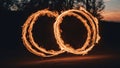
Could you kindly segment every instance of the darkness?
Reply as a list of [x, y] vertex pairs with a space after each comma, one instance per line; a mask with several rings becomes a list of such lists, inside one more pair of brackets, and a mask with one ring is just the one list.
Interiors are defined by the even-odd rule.
[[46, 14], [45, 16], [43, 16], [39, 18], [38, 19], [35, 24], [33, 28], [33, 37], [34, 37], [36, 42], [40, 45], [48, 50], [52, 49], [57, 50], [59, 50], [58, 46], [54, 37], [53, 28], [53, 24], [55, 21], [55, 17], [52, 17], [48, 18]]
[[[36, 11], [28, 11], [30, 10], [23, 11], [13, 12], [2, 9], [0, 11], [0, 18], [1, 25], [0, 29], [1, 33], [0, 34], [1, 38], [0, 55], [0, 62], [1, 68], [2, 68], [3, 65], [3, 68], [9, 67], [16, 68], [20, 68], [16, 66], [13, 64], [20, 62], [17, 60], [22, 60], [26, 59], [26, 61], [28, 60], [32, 60], [38, 58], [36, 59], [42, 60], [46, 58], [39, 57], [35, 55], [30, 53], [24, 46], [21, 39], [22, 33], [21, 35], [22, 29], [22, 27], [21, 27], [27, 19], [27, 17], [32, 13]], [[93, 50], [88, 53], [87, 56], [94, 55], [110, 55], [114, 57], [112, 58], [100, 60], [99, 61], [95, 60], [82, 61], [78, 63], [68, 64], [56, 64], [56, 66], [53, 62], [52, 67], [50, 64], [44, 65], [46, 64], [40, 65], [41, 64], [31, 66], [27, 66], [24, 68], [28, 68], [48, 67], [67, 68], [67, 67], [72, 68], [81, 68], [79, 67], [86, 68], [99, 68], [99, 67], [103, 68], [107, 67], [112, 68], [119, 68], [120, 66], [120, 30], [120, 23], [110, 22], [103, 21], [99, 22], [99, 23], [101, 39], [99, 43], [100, 44], [95, 44], [98, 45], [94, 47]], [[40, 18], [35, 25], [34, 31], [33, 31], [36, 37], [36, 43], [38, 40], [38, 44], [41, 41], [45, 41], [39, 44], [46, 44], [46, 48], [49, 43], [50, 47], [52, 44], [52, 47], [48, 49], [54, 48], [55, 49], [58, 47], [54, 47], [57, 45], [53, 36], [53, 29], [51, 29], [52, 25], [54, 20], [48, 19], [48, 20]], [[77, 42], [80, 40], [81, 42], [82, 40], [84, 38], [84, 36], [85, 35], [81, 36], [84, 33], [81, 34], [81, 31], [82, 33], [82, 29], [80, 27], [79, 29], [79, 25], [83, 25], [76, 22], [75, 24], [70, 23], [72, 21], [68, 19], [65, 19], [66, 24], [61, 24], [63, 25], [62, 29], [64, 29], [64, 32], [66, 31], [65, 30], [69, 30], [68, 28], [64, 28], [64, 26], [68, 26], [69, 28], [72, 24], [73, 25], [76, 27], [71, 27], [75, 29], [74, 34], [68, 35], [67, 36], [67, 32], [65, 33], [62, 34], [65, 35], [65, 39], [66, 38], [70, 37], [71, 40], [73, 38], [74, 40], [72, 40], [73, 44], [74, 45], [79, 44], [81, 44]], [[54, 56], [56, 57], [60, 57], [69, 56], [69, 54], [64, 54], [59, 56]], [[70, 32], [69, 34], [72, 33], [71, 30], [73, 30], [74, 29], [70, 29]], [[66, 41], [67, 42], [71, 42], [70, 40]], [[38, 22], [40, 21], [46, 21], [44, 22]], [[69, 22], [70, 24], [71, 25], [67, 25]], [[78, 37], [78, 40], [75, 38]], [[49, 59], [51, 58], [47, 58], [45, 59]], [[80, 31], [77, 30], [81, 29]], [[79, 36], [80, 33], [81, 35], [80, 36]], [[77, 36], [75, 36], [72, 35], [76, 35]], [[75, 39], [77, 41], [74, 41]], [[79, 37], [81, 37], [82, 39], [80, 38]], [[76, 55], [71, 55], [74, 56]], [[47, 41], [47, 45], [46, 43]], [[76, 45], [75, 47], [77, 47]], [[64, 63], [63, 61], [62, 63]], [[83, 29], [84, 30], [84, 27]]]
[[60, 24], [62, 32], [61, 35], [66, 44], [69, 44], [73, 46], [71, 47], [74, 47], [76, 49], [82, 47], [82, 45], [83, 45], [85, 41], [87, 36], [86, 37], [87, 31], [84, 27], [84, 24], [80, 21], [74, 17], [72, 15], [71, 17], [67, 16], [66, 16], [63, 21], [61, 25]]

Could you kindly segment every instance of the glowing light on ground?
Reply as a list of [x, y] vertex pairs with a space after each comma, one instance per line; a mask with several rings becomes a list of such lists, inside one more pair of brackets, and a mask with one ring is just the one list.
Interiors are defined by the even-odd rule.
[[[98, 20], [94, 17], [88, 12], [83, 8], [81, 6], [80, 10], [77, 10], [73, 9], [62, 12], [59, 16], [58, 13], [49, 11], [50, 10], [41, 10], [32, 14], [30, 17], [29, 16], [26, 22], [25, 22], [22, 28], [22, 39], [25, 46], [30, 52], [36, 55], [44, 57], [49, 57], [57, 55], [63, 53], [67, 51], [67, 52], [80, 55], [84, 55], [88, 53], [95, 45], [96, 42], [97, 44], [100, 39], [99, 32], [98, 24]], [[46, 15], [49, 17], [55, 17], [56, 19], [56, 20], [53, 26], [55, 38], [57, 43], [58, 44], [60, 49], [59, 51], [51, 50], [47, 50], [36, 43], [34, 40], [32, 32], [33, 26], [34, 25], [36, 20], [38, 19], [38, 17]], [[63, 39], [61, 37], [62, 30], [60, 29], [60, 25], [65, 16], [73, 16], [80, 20], [84, 25], [85, 29], [86, 27], [87, 33], [87, 37], [85, 43], [84, 43], [82, 48], [75, 49], [72, 47], [71, 46], [69, 43], [65, 43]], [[84, 18], [81, 16], [82, 14], [84, 17]], [[35, 48], [37, 49], [34, 49]]]
[[[92, 55], [90, 56], [76, 56], [62, 57], [55, 57], [57, 58], [54, 57], [46, 59], [42, 59], [30, 58], [26, 60], [25, 59], [23, 60], [24, 59], [20, 60], [16, 60], [19, 62], [15, 64], [19, 66], [25, 66], [29, 65], [27, 66], [32, 65], [37, 65], [42, 66], [43, 64], [43, 66], [56, 64], [60, 65], [64, 65], [63, 66], [67, 64], [70, 65], [70, 64], [73, 65], [79, 63], [81, 63], [78, 65], [82, 65], [82, 64], [84, 61], [87, 62], [85, 61], [90, 62], [98, 60], [99, 61], [104, 59], [104, 60], [113, 58], [113, 56], [109, 55]], [[93, 64], [96, 63], [95, 61]]]

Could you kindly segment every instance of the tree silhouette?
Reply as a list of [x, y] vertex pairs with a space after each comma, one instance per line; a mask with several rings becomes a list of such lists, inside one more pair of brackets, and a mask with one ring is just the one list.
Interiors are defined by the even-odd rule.
[[75, 0], [49, 0], [49, 7], [48, 5], [49, 9], [53, 10], [57, 10], [59, 12], [70, 9], [72, 9], [74, 1]]
[[103, 18], [101, 14], [101, 11], [105, 8], [104, 1], [102, 0], [46, 0], [52, 3], [48, 3], [50, 4], [48, 7], [53, 10], [57, 10], [59, 12], [66, 10], [71, 9], [73, 8], [78, 9], [82, 6], [82, 7], [86, 8], [87, 11], [91, 13], [91, 14], [99, 19], [99, 20]]
[[101, 11], [105, 8], [104, 1], [102, 0], [74, 0], [78, 3], [74, 4], [75, 7], [73, 8], [79, 9], [80, 5], [81, 6], [85, 8], [86, 8], [87, 11], [91, 13], [91, 14], [99, 19], [99, 20], [103, 18], [101, 14]]
[[[49, 8], [49, 10], [59, 11], [57, 12], [61, 13], [61, 11], [64, 11], [70, 9], [79, 9], [82, 5], [82, 7], [86, 8], [86, 10], [99, 19], [101, 19], [102, 18], [101, 13], [101, 12], [104, 8], [105, 7], [104, 2], [103, 0], [32, 0], [28, 3], [24, 3], [21, 5], [17, 4], [15, 0], [0, 0], [0, 5], [2, 5], [6, 8], [9, 8], [9, 6], [14, 4], [14, 3], [19, 7], [21, 8], [19, 9], [23, 9], [27, 10], [27, 9], [32, 11], [33, 10], [37, 10], [35, 11], [39, 10]], [[25, 0], [27, 1], [29, 0]]]

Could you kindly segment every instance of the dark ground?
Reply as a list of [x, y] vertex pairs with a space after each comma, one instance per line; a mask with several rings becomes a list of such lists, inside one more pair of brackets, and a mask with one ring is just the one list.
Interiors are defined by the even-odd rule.
[[[88, 54], [84, 56], [80, 56], [65, 54], [58, 56], [50, 58], [42, 58], [32, 54], [31, 53], [27, 51], [22, 42], [21, 37], [21, 27], [27, 18], [31, 13], [28, 13], [28, 11], [22, 12], [16, 12], [4, 11], [0, 10], [0, 21], [1, 25], [0, 30], [1, 31], [0, 36], [1, 41], [0, 52], [0, 68], [19, 68], [41, 68], [39, 67], [44, 68], [120, 68], [120, 32], [120, 23], [111, 22], [107, 22], [103, 21], [99, 23], [100, 29], [101, 40], [100, 41], [98, 45], [93, 48], [93, 50], [88, 53]], [[62, 60], [62, 56], [63, 58], [64, 60]], [[65, 57], [66, 59], [64, 59]], [[90, 58], [87, 58], [88, 57]]]

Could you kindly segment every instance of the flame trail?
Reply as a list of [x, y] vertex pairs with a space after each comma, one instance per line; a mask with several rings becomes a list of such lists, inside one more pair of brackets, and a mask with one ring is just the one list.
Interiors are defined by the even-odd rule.
[[[83, 8], [81, 6], [80, 10], [74, 10], [74, 9], [63, 12], [62, 14], [58, 16], [55, 23], [54, 24], [54, 32], [56, 40], [59, 45], [62, 51], [63, 50], [64, 50], [71, 53], [76, 54], [83, 54], [81, 55], [87, 54], [87, 52], [91, 50], [95, 45], [95, 43], [98, 43], [98, 41], [100, 38], [98, 28], [98, 22], [96, 18], [94, 17]], [[65, 43], [61, 37], [61, 33], [60, 24], [61, 24], [63, 19], [65, 16], [74, 16], [81, 21], [82, 21], [82, 22], [86, 28], [87, 30], [87, 38], [82, 48], [75, 49], [70, 46], [70, 44], [66, 43], [68, 44]], [[87, 18], [89, 22], [86, 21], [86, 20], [79, 15], [75, 13], [75, 12], [79, 13], [83, 15]], [[87, 24], [89, 23], [90, 25]]]
[[[35, 22], [38, 18], [40, 16], [44, 16], [46, 13], [48, 17], [56, 17], [59, 15], [57, 13], [46, 10], [41, 10], [33, 14], [29, 17], [28, 18], [26, 22], [24, 24], [22, 28], [22, 39], [25, 46], [28, 50], [34, 54], [39, 55], [37, 56], [47, 57], [54, 56], [64, 52], [65, 51], [60, 50], [60, 51], [49, 50], [48, 52], [45, 48], [39, 46], [34, 40], [33, 35], [32, 37], [32, 32], [33, 26]], [[32, 48], [32, 46], [36, 48], [40, 51], [42, 52], [39, 52], [36, 50]], [[28, 35], [28, 39], [27, 41], [27, 37]], [[51, 54], [49, 55], [45, 55], [47, 54]], [[44, 54], [45, 52], [46, 54]]]
[[[59, 16], [58, 13], [49, 11], [50, 10], [42, 10], [38, 11], [35, 13], [34, 13], [29, 17], [28, 18], [24, 24], [22, 28], [22, 39], [25, 46], [30, 52], [36, 55], [44, 57], [49, 57], [57, 55], [65, 52], [66, 51], [70, 53], [84, 55], [88, 53], [95, 45], [96, 42], [97, 44], [100, 39], [99, 33], [98, 22], [97, 18], [94, 17], [88, 12], [83, 8], [81, 6], [80, 10], [77, 10], [73, 9], [62, 12]], [[51, 50], [47, 50], [44, 48], [39, 46], [34, 40], [32, 32], [33, 26], [34, 25], [36, 20], [37, 20], [39, 16], [43, 16], [46, 15], [49, 17], [55, 17], [56, 19], [56, 20], [53, 26], [55, 38], [60, 50], [59, 51]], [[67, 42], [67, 45], [61, 37], [61, 33], [60, 24], [62, 23], [63, 19], [66, 16], [73, 16], [75, 17], [83, 23], [85, 28], [86, 28], [87, 32], [87, 37], [85, 43], [84, 42], [83, 47], [76, 49], [75, 49], [69, 44]], [[84, 18], [80, 15], [82, 15], [86, 18]], [[35, 49], [31, 47], [35, 47], [37, 49]], [[50, 55], [45, 55], [48, 54]], [[38, 50], [40, 51], [37, 51]]]

